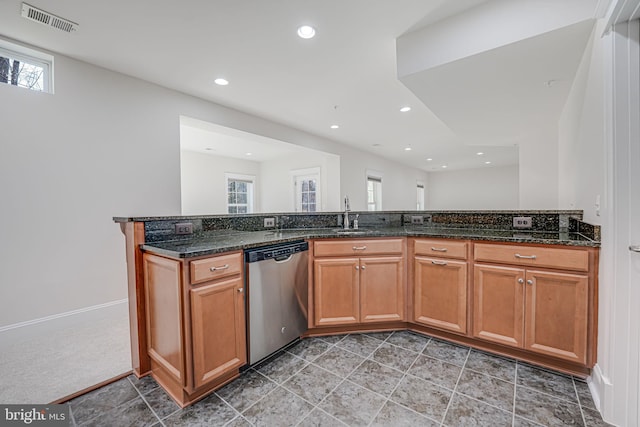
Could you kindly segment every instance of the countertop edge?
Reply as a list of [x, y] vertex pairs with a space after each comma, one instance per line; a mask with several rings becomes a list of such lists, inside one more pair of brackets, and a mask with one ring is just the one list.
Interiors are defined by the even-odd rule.
[[[452, 234], [453, 229], [448, 233], [444, 230], [416, 230], [409, 227], [403, 227], [403, 229], [378, 231], [355, 235], [337, 233], [333, 231], [312, 229], [281, 233], [257, 231], [253, 232], [238, 232], [238, 243], [222, 242], [217, 244], [213, 242], [189, 248], [189, 240], [178, 242], [174, 241], [166, 242], [152, 242], [141, 245], [142, 251], [169, 257], [181, 259], [193, 258], [258, 247], [301, 240], [320, 239], [368, 239], [398, 237], [411, 237], [434, 238], [508, 243], [527, 244], [541, 244], [559, 246], [592, 247], [600, 248], [600, 242], [591, 240], [582, 235], [585, 240], [564, 239], [548, 239], [532, 236], [523, 235], [511, 238], [503, 236], [487, 234], [487, 230], [482, 230], [482, 236], [470, 229], [455, 229], [456, 233]], [[170, 249], [165, 246], [169, 244], [174, 245], [182, 249]], [[500, 229], [495, 232], [505, 232]]]

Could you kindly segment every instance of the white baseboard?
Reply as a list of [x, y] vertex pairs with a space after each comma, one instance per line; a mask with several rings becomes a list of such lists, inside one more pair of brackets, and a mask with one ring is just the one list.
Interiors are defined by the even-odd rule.
[[604, 420], [610, 424], [615, 425], [612, 416], [613, 408], [611, 404], [613, 393], [613, 385], [609, 379], [602, 371], [600, 365], [596, 364], [592, 370], [592, 374], [588, 382], [589, 388], [596, 407], [600, 412]]
[[82, 319], [82, 322], [88, 322], [106, 317], [115, 316], [128, 315], [128, 299], [123, 299], [105, 303], [39, 318], [0, 327], [0, 348], [17, 342], [35, 338], [50, 331], [58, 330], [76, 324]]

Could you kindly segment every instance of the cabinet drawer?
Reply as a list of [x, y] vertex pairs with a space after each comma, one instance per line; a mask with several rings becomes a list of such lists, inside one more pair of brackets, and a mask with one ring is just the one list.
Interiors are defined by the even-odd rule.
[[361, 239], [314, 241], [314, 256], [318, 257], [327, 256], [341, 256], [346, 255], [350, 256], [357, 255], [403, 254], [404, 250], [404, 240], [400, 238], [392, 238], [388, 239]]
[[429, 239], [416, 239], [414, 246], [415, 255], [424, 255], [448, 258], [465, 259], [467, 258], [467, 242]]
[[242, 269], [242, 253], [233, 253], [233, 254], [217, 256], [209, 258], [192, 261], [190, 263], [190, 280], [191, 284], [195, 284], [240, 273]]
[[545, 247], [523, 246], [495, 245], [491, 244], [474, 244], [474, 261], [480, 261], [513, 264], [517, 265], [542, 267], [564, 269], [580, 271], [588, 271], [589, 265], [589, 255], [587, 251], [579, 249], [557, 248]]

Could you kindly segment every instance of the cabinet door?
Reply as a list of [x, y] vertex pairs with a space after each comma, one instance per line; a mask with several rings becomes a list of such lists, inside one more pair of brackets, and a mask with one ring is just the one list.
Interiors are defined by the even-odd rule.
[[401, 321], [405, 319], [404, 257], [377, 257], [375, 258], [360, 258], [360, 322]]
[[238, 368], [246, 363], [245, 317], [243, 285], [240, 276], [206, 285], [194, 287], [190, 290], [191, 314], [191, 326], [193, 349], [194, 388], [197, 388], [223, 375], [230, 370]]
[[149, 357], [158, 364], [181, 385], [185, 385], [184, 370], [182, 323], [181, 286], [181, 262], [149, 254], [144, 254], [143, 259], [145, 294], [147, 316], [146, 320]]
[[474, 316], [473, 335], [478, 338], [514, 347], [522, 347], [524, 330], [524, 285], [525, 273], [524, 269], [508, 267], [481, 265], [476, 264], [474, 270], [474, 305], [473, 310]]
[[527, 270], [526, 281], [526, 311], [525, 348], [529, 350], [568, 360], [582, 364], [586, 363], [587, 345], [588, 287], [588, 279], [587, 275], [558, 273], [533, 270]]
[[414, 322], [450, 331], [461, 333], [467, 333], [467, 262], [420, 257], [415, 257], [414, 262]]
[[355, 324], [359, 322], [359, 263], [358, 258], [338, 258], [334, 259], [314, 259], [314, 302], [315, 322], [316, 326]]

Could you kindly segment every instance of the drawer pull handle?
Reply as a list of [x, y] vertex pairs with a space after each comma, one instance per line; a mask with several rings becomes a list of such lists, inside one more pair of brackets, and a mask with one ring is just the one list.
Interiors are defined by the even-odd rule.
[[225, 265], [219, 267], [215, 267], [215, 266], [210, 268], [210, 271], [213, 272], [220, 270], [225, 270], [229, 268], [229, 264], [225, 264]]
[[523, 255], [516, 253], [515, 256], [516, 258], [521, 259], [529, 259], [534, 260], [538, 257], [536, 255], [532, 255], [528, 256], [527, 255]]
[[635, 252], [639, 252], [640, 254], [640, 245], [631, 245], [630, 247], [629, 245], [629, 250]]
[[443, 261], [438, 261], [432, 260], [432, 264], [442, 266], [447, 266], [448, 264], [447, 262]]
[[524, 284], [524, 280], [523, 278], [519, 278], [518, 281], [519, 284]]
[[446, 248], [439, 248], [431, 247], [432, 252], [433, 251], [440, 252], [447, 252], [448, 249]]
[[366, 250], [367, 246], [366, 245], [364, 246], [359, 246], [361, 247], [355, 246], [353, 246], [352, 249], [355, 250]]

